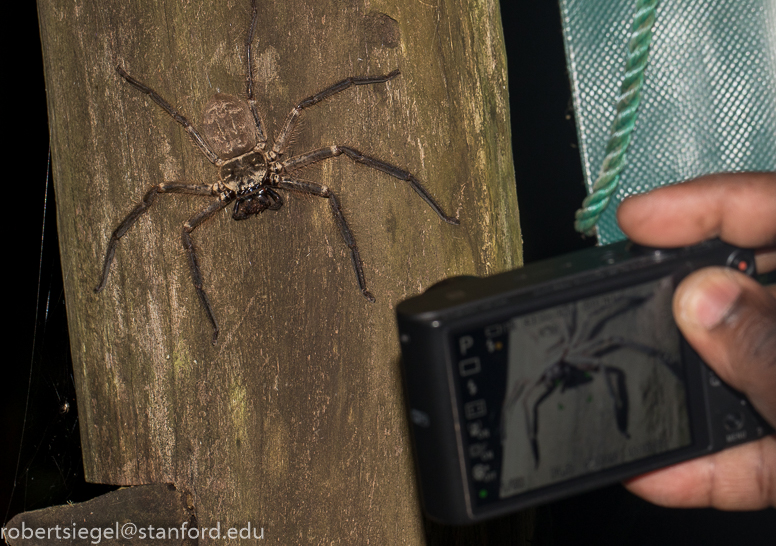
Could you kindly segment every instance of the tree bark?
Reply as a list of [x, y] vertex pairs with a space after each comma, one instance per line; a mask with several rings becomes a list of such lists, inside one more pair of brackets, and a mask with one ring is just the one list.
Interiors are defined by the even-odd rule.
[[163, 194], [119, 243], [105, 291], [94, 294], [110, 233], [151, 186], [168, 180], [212, 184], [219, 174], [171, 117], [117, 75], [116, 65], [154, 89], [198, 127], [205, 102], [218, 91], [245, 97], [246, 37], [251, 14], [249, 0], [217, 2], [140, 2], [79, 0], [38, 2], [47, 85], [59, 232], [86, 476], [89, 481], [124, 485], [170, 483], [194, 496], [200, 527], [257, 525], [271, 544], [421, 544], [426, 540], [419, 508], [401, 391], [394, 305], [448, 276], [463, 274], [487, 275], [519, 265], [521, 246], [511, 151], [506, 66], [498, 4], [496, 0], [261, 0], [253, 51], [256, 99], [270, 138], [275, 135], [291, 108], [302, 99], [343, 78], [401, 70], [401, 75], [387, 83], [351, 88], [305, 111], [288, 156], [334, 144], [347, 145], [412, 172], [460, 226], [443, 223], [406, 183], [340, 156], [304, 170], [303, 179], [327, 185], [337, 194], [360, 249], [368, 288], [378, 301], [370, 304], [358, 290], [348, 251], [325, 199], [284, 192], [285, 207], [236, 223], [226, 210], [193, 232], [207, 293], [222, 330], [217, 345], [211, 345], [211, 329], [195, 292], [181, 238], [182, 225], [213, 198]]

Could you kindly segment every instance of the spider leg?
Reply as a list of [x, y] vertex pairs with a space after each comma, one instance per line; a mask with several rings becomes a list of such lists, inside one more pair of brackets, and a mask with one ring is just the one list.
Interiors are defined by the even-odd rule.
[[190, 258], [190, 266], [193, 283], [199, 298], [205, 310], [207, 317], [211, 324], [213, 329], [212, 343], [215, 345], [219, 334], [219, 328], [213, 311], [203, 287], [203, 279], [196, 255], [196, 251], [190, 234], [199, 226], [211, 218], [218, 212], [228, 206], [233, 199], [219, 199], [195, 215], [184, 223], [182, 234], [182, 243]]
[[581, 346], [580, 351], [583, 353], [590, 354], [595, 358], [601, 357], [618, 350], [627, 348], [640, 352], [650, 357], [656, 358], [662, 362], [680, 381], [684, 382], [683, 371], [681, 363], [670, 354], [654, 348], [645, 344], [629, 340], [619, 336], [612, 336], [607, 338], [593, 341]]
[[254, 118], [257, 129], [258, 138], [262, 149], [264, 149], [267, 141], [267, 139], [263, 129], [263, 125], [257, 109], [253, 91], [252, 54], [252, 43], [258, 17], [258, 8], [256, 0], [252, 0], [252, 16], [246, 43], [247, 75], [247, 88], [246, 90], [247, 100]]
[[396, 77], [400, 74], [398, 69], [386, 75], [380, 75], [360, 77], [349, 77], [301, 101], [289, 114], [277, 138], [273, 147], [273, 152], [281, 156], [285, 149], [299, 117], [304, 109], [308, 108], [336, 94], [346, 90], [353, 86], [366, 85], [386, 82]]
[[211, 186], [174, 182], [172, 183], [163, 183], [148, 189], [140, 202], [135, 207], [121, 222], [113, 232], [107, 247], [100, 282], [94, 290], [97, 294], [105, 287], [118, 242], [129, 230], [133, 225], [150, 207], [154, 202], [159, 193], [178, 193], [208, 196], [212, 196]]
[[[535, 468], [538, 468], [540, 461], [538, 441], [538, 413], [540, 404], [552, 394], [557, 387], [558, 382], [549, 385], [543, 382], [541, 378], [527, 393], [523, 401], [527, 431], [535, 464]], [[529, 401], [536, 388], [542, 386], [544, 387], [544, 391], [529, 408]]]
[[521, 379], [514, 382], [512, 388], [507, 396], [505, 396], [505, 400], [503, 405], [505, 411], [510, 409], [520, 398], [529, 382], [529, 379]]
[[446, 215], [428, 192], [411, 173], [390, 164], [366, 155], [351, 147], [335, 145], [313, 151], [287, 159], [281, 163], [284, 169], [289, 172], [302, 168], [314, 163], [336, 157], [343, 154], [355, 162], [385, 173], [395, 178], [408, 182], [413, 189], [434, 211], [441, 219], [450, 224], [459, 225], [458, 219]]
[[120, 66], [116, 66], [116, 72], [132, 86], [142, 93], [147, 95], [188, 132], [195, 144], [211, 163], [220, 166], [223, 162], [212, 149], [196, 129], [192, 126], [190, 122], [151, 88], [126, 73]]
[[628, 394], [626, 384], [626, 377], [624, 372], [618, 368], [608, 366], [604, 366], [604, 373], [608, 390], [614, 402], [614, 410], [618, 429], [628, 440], [630, 436], [627, 430], [628, 426], [629, 402]]
[[608, 392], [614, 403], [614, 411], [618, 429], [626, 438], [630, 438], [628, 431], [629, 400], [626, 381], [626, 375], [624, 371], [617, 367], [605, 365], [600, 356], [620, 348], [624, 345], [619, 344], [617, 338], [613, 338], [607, 341], [611, 344], [601, 351], [592, 350], [592, 356], [585, 356], [581, 354], [568, 356], [568, 361], [571, 367], [590, 372], [603, 371]]
[[330, 191], [326, 186], [304, 181], [301, 181], [289, 178], [284, 178], [278, 183], [277, 188], [305, 193], [328, 199], [331, 209], [341, 233], [343, 239], [350, 250], [352, 264], [356, 275], [359, 288], [364, 296], [371, 302], [376, 302], [375, 298], [366, 288], [365, 277], [363, 271], [363, 266], [355, 240], [351, 231], [346, 221], [338, 200], [333, 192]]
[[591, 340], [598, 336], [607, 324], [611, 321], [624, 314], [641, 306], [654, 296], [650, 294], [646, 296], [624, 297], [619, 299], [609, 306], [605, 306], [591, 313], [587, 321], [583, 333], [580, 329], [581, 335], [577, 336], [577, 339]]

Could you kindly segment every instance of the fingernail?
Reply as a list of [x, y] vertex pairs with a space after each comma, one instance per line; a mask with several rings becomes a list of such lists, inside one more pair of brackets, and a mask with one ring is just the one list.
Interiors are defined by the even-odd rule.
[[728, 270], [710, 269], [699, 273], [688, 279], [689, 285], [682, 287], [683, 291], [680, 297], [679, 303], [684, 319], [695, 323], [707, 330], [711, 330], [720, 324], [726, 317], [735, 304], [742, 291], [741, 287]]

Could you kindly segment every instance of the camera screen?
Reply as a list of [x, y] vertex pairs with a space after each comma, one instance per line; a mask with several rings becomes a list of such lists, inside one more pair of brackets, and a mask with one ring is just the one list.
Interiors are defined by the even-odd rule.
[[[470, 474], [478, 504], [504, 498], [686, 446], [691, 444], [685, 373], [681, 358], [679, 334], [672, 315], [673, 280], [669, 277], [515, 317], [454, 338], [455, 348], [468, 357], [459, 361], [461, 407], [466, 424]], [[490, 367], [492, 374], [480, 373]]]

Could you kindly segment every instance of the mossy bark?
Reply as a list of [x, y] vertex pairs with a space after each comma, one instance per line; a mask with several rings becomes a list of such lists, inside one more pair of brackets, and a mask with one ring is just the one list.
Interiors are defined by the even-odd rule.
[[521, 248], [511, 151], [506, 66], [497, 1], [321, 0], [261, 0], [253, 50], [256, 98], [271, 137], [297, 101], [344, 77], [401, 70], [401, 76], [387, 83], [350, 89], [305, 112], [289, 155], [333, 144], [348, 145], [413, 172], [459, 226], [444, 224], [406, 183], [339, 157], [305, 170], [302, 177], [329, 186], [337, 194], [359, 245], [368, 287], [378, 301], [370, 304], [359, 292], [346, 247], [325, 199], [286, 193], [284, 208], [236, 223], [226, 211], [194, 232], [207, 292], [222, 330], [217, 346], [210, 345], [211, 330], [194, 289], [180, 235], [183, 223], [211, 201], [197, 196], [162, 195], [119, 244], [106, 289], [94, 294], [110, 233], [150, 186], [164, 181], [215, 182], [219, 174], [171, 117], [117, 76], [116, 65], [153, 88], [197, 125], [204, 104], [218, 91], [244, 96], [249, 0], [214, 2], [39, 1], [47, 85], [59, 232], [86, 474], [89, 481], [117, 484], [172, 483], [194, 496], [200, 526], [252, 525], [265, 528], [265, 539], [273, 543], [418, 544], [424, 541], [401, 391], [394, 305], [449, 275], [494, 273], [519, 265]]

